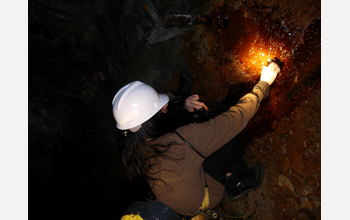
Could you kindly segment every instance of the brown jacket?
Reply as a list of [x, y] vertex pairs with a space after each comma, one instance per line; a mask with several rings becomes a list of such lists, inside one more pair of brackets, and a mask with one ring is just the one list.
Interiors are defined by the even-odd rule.
[[[224, 195], [224, 186], [204, 172], [202, 164], [204, 159], [201, 157], [173, 132], [171, 132], [159, 138], [156, 143], [163, 144], [168, 144], [175, 141], [179, 145], [172, 145], [167, 152], [167, 155], [180, 160], [160, 159], [159, 166], [153, 170], [154, 176], [162, 180], [168, 184], [164, 184], [161, 180], [152, 184], [153, 191], [157, 197], [157, 200], [167, 205], [179, 213], [190, 214], [198, 212], [204, 198], [205, 184], [207, 184], [209, 192], [209, 208], [213, 208], [220, 203]], [[269, 86], [265, 81], [261, 81], [253, 88], [252, 92], [247, 94], [240, 99], [235, 106], [233, 106], [226, 112], [204, 123], [195, 123], [184, 126], [177, 129], [178, 133], [182, 136], [198, 150], [202, 154], [207, 157], [231, 140], [243, 130], [256, 112], [263, 98], [267, 97], [269, 93]]]

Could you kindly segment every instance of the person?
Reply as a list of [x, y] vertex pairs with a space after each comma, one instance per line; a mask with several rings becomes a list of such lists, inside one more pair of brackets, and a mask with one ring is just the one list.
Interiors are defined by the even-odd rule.
[[202, 209], [206, 201], [206, 208], [213, 208], [218, 205], [226, 194], [233, 200], [240, 198], [260, 186], [263, 176], [263, 167], [260, 161], [249, 169], [243, 158], [243, 148], [240, 142], [236, 137], [246, 126], [257, 111], [263, 99], [269, 95], [270, 86], [275, 80], [280, 70], [277, 64], [273, 62], [263, 68], [260, 80], [254, 87], [251, 92], [245, 95], [233, 106], [222, 113], [202, 121], [194, 121], [190, 114], [184, 116], [183, 109], [188, 113], [194, 113], [196, 109], [202, 108], [205, 104], [199, 101], [199, 96], [195, 94], [188, 97], [182, 106], [175, 102], [169, 101], [169, 96], [165, 94], [159, 94], [150, 86], [138, 81], [131, 82], [119, 90], [112, 101], [113, 113], [117, 128], [123, 132], [124, 136], [120, 149], [122, 160], [130, 180], [141, 193], [149, 200], [155, 200], [165, 204], [181, 214], [193, 214]]

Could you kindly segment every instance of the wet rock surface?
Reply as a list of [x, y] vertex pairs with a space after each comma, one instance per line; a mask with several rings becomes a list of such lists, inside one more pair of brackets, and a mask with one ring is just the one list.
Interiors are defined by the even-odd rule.
[[[270, 96], [262, 103], [258, 112], [240, 136], [244, 140], [246, 161], [251, 165], [260, 159], [264, 162], [265, 176], [261, 187], [244, 200], [236, 202], [224, 200], [218, 210], [230, 215], [242, 215], [253, 209], [257, 210], [254, 219], [315, 219], [319, 219], [319, 213], [321, 205], [321, 172], [320, 167], [321, 161], [321, 133], [320, 129], [321, 119], [321, 88], [320, 65], [321, 60], [320, 17], [320, 11], [309, 10], [310, 4], [300, 4], [295, 8], [288, 8], [289, 2], [263, 1], [265, 2], [239, 1], [242, 4], [223, 1], [214, 3], [209, 13], [218, 15], [225, 11], [230, 15], [224, 17], [216, 16], [212, 23], [208, 23], [196, 26], [193, 31], [186, 34], [182, 48], [187, 57], [189, 70], [194, 80], [194, 92], [200, 94], [202, 101], [215, 100], [233, 104], [242, 96], [251, 90], [254, 84], [258, 82], [262, 66], [266, 65], [267, 58], [278, 57], [284, 64], [282, 71], [271, 88]], [[223, 28], [213, 22], [222, 19], [226, 19], [227, 25]], [[314, 2], [315, 7], [319, 8], [319, 2]], [[310, 210], [298, 214], [299, 210]], [[295, 18], [295, 14], [305, 14]]]
[[[321, 65], [321, 32], [320, 1], [311, 0], [283, 1], [272, 0], [266, 1], [252, 0], [230, 1], [186, 1], [166, 2], [149, 0], [143, 1], [51, 1], [31, 0], [29, 4], [29, 34], [28, 38], [29, 60], [29, 199], [30, 215], [38, 217], [50, 215], [65, 216], [69, 213], [76, 217], [118, 217], [132, 201], [142, 200], [128, 182], [117, 152], [119, 138], [111, 111], [111, 100], [120, 87], [133, 80], [139, 79], [164, 92], [172, 91], [178, 88], [180, 75], [193, 78], [193, 92], [199, 94], [202, 101], [221, 101], [232, 104], [251, 89], [259, 79], [261, 67], [266, 64], [267, 58], [278, 57], [284, 64], [283, 70], [272, 87], [270, 95], [261, 105], [259, 111], [240, 135], [245, 147], [245, 159], [250, 166], [261, 158], [265, 168], [265, 177], [260, 188], [250, 193], [247, 198], [234, 202], [224, 199], [216, 209], [227, 215], [243, 215], [252, 209], [256, 210], [253, 219], [320, 219], [321, 203]], [[207, 22], [189, 27], [175, 27], [164, 29], [161, 25], [162, 17], [169, 14], [187, 14], [207, 14]]]

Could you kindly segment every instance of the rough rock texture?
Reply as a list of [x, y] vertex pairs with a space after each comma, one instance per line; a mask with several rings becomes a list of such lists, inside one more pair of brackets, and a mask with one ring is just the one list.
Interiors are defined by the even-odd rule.
[[[255, 208], [255, 219], [320, 219], [321, 202], [320, 137], [321, 76], [320, 69], [321, 39], [320, 0], [294, 1], [281, 0], [201, 1], [197, 0], [187, 1], [130, 0], [126, 1], [99, 0], [79, 1], [54, 1], [30, 0], [28, 6], [29, 14], [28, 18], [29, 32], [28, 38], [29, 64], [29, 165], [29, 204], [31, 217], [54, 217], [103, 218], [117, 218], [133, 200], [141, 200], [127, 180], [117, 149], [119, 137], [111, 111], [111, 100], [120, 87], [133, 80], [141, 80], [164, 92], [175, 90], [178, 86], [180, 74], [193, 78], [194, 83], [193, 92], [199, 93], [202, 101], [215, 100], [233, 104], [259, 80], [261, 66], [265, 65], [267, 58], [279, 57], [284, 64], [283, 70], [272, 87], [270, 97], [264, 101], [256, 115], [240, 135], [244, 141], [246, 161], [251, 164], [260, 159], [264, 162], [265, 176], [260, 188], [241, 201], [231, 202], [225, 199], [217, 209], [225, 214], [241, 215]], [[208, 19], [206, 23], [188, 27], [176, 27], [165, 29], [160, 25], [162, 17], [169, 14], [206, 14]]]
[[[284, 1], [220, 1], [214, 2], [208, 13], [216, 15], [211, 23], [196, 26], [193, 31], [186, 35], [183, 45], [183, 51], [189, 51], [188, 60], [189, 69], [195, 82], [194, 91], [200, 94], [203, 101], [215, 100], [233, 104], [243, 95], [248, 92], [259, 79], [262, 66], [266, 65], [267, 58], [279, 58], [284, 64], [282, 71], [271, 88], [270, 96], [262, 104], [258, 112], [240, 135], [244, 141], [245, 149], [245, 159], [251, 165], [261, 158], [265, 168], [265, 176], [261, 187], [250, 194], [248, 198], [241, 201], [234, 202], [224, 200], [218, 210], [231, 215], [242, 215], [253, 209], [257, 210], [253, 219], [290, 219], [297, 218], [302, 219], [305, 214], [309, 219], [320, 218], [321, 197], [320, 193], [321, 185], [320, 154], [321, 133], [320, 129], [321, 121], [321, 38], [320, 1], [315, 1], [307, 3], [303, 2], [292, 7], [290, 2]], [[223, 28], [218, 22], [223, 23], [226, 19], [227, 25]], [[223, 14], [229, 14], [229, 16], [219, 16]]]
[[[146, 83], [151, 85], [157, 89], [159, 89], [171, 80], [172, 75], [178, 64], [178, 60], [180, 56], [180, 48], [184, 34], [190, 31], [191, 27], [174, 27], [166, 30], [161, 24], [162, 17], [168, 14], [179, 13], [198, 13], [198, 8], [201, 8], [201, 1], [181, 1], [171, 2], [154, 1], [148, 0], [144, 1], [132, 0], [125, 3], [119, 22], [116, 39], [118, 50], [115, 56], [124, 61], [123, 66], [126, 66], [123, 70], [124, 74], [120, 74], [118, 65], [113, 60], [110, 69], [113, 75], [124, 78], [120, 79], [125, 83], [135, 80], [141, 80]], [[113, 68], [116, 64], [118, 68]]]

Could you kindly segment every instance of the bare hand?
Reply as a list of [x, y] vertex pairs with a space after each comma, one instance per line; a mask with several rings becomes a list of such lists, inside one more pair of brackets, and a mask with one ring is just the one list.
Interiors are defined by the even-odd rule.
[[196, 101], [199, 100], [199, 96], [196, 94], [190, 96], [186, 99], [184, 108], [189, 112], [194, 112], [194, 109], [198, 109], [198, 110], [202, 108], [204, 105], [204, 103], [202, 102]]
[[269, 64], [268, 67], [264, 66], [262, 70], [261, 78], [259, 79], [262, 81], [266, 81], [270, 86], [275, 80], [277, 75], [280, 71], [280, 69], [278, 65], [275, 63], [273, 62]]

